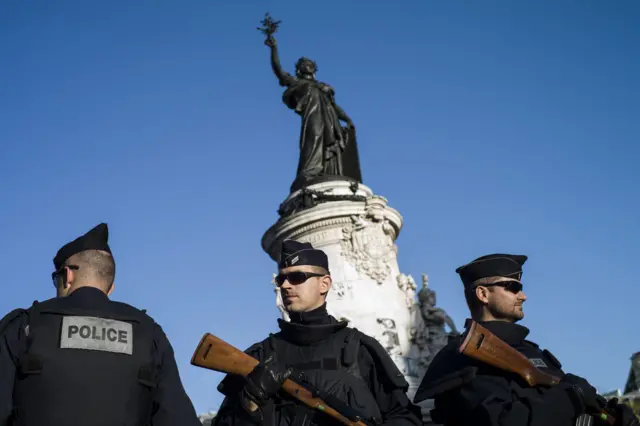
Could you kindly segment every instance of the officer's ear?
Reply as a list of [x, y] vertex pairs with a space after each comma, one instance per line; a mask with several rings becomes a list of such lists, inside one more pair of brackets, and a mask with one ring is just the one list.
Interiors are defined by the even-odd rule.
[[74, 282], [75, 276], [75, 271], [71, 268], [66, 266], [65, 265], [64, 270], [62, 277], [62, 288], [63, 290], [67, 290], [72, 286], [70, 285]]
[[332, 284], [332, 280], [331, 276], [327, 275], [321, 278], [320, 283], [320, 290], [321, 294], [326, 295], [330, 289]]
[[110, 296], [112, 293], [115, 287], [115, 282], [113, 282], [110, 286], [108, 290], [107, 291], [107, 296]]
[[489, 294], [490, 292], [488, 287], [481, 286], [477, 286], [475, 289], [475, 293], [477, 298], [479, 302], [485, 305], [489, 303]]

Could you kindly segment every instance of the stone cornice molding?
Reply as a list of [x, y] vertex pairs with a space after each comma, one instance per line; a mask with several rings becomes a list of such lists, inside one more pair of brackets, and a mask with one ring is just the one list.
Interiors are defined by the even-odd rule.
[[[364, 218], [375, 221], [382, 221], [389, 225], [391, 238], [394, 242], [401, 230], [403, 219], [397, 210], [388, 206], [386, 198], [376, 195], [367, 187], [360, 184], [356, 194], [365, 197], [363, 201], [335, 201], [328, 203], [322, 203], [280, 219], [266, 231], [262, 239], [261, 244], [263, 249], [273, 260], [277, 261], [281, 241], [285, 239], [295, 239], [312, 231], [318, 232], [324, 230], [339, 228], [352, 224], [355, 218]], [[328, 182], [308, 187], [312, 190], [325, 191], [335, 194], [349, 191], [344, 182]], [[295, 192], [287, 199], [290, 200], [296, 196]]]

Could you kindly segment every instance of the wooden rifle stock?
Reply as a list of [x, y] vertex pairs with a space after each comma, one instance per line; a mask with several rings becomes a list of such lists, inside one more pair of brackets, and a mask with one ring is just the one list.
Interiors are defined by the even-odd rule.
[[538, 369], [528, 358], [500, 339], [484, 327], [472, 320], [465, 337], [459, 349], [460, 353], [497, 368], [511, 372], [519, 375], [532, 387], [537, 385], [550, 386], [557, 385], [561, 380]]
[[[193, 354], [191, 361], [191, 365], [220, 372], [244, 377], [248, 374], [258, 365], [259, 361], [249, 355], [210, 333], [205, 333]], [[347, 418], [329, 406], [321, 399], [313, 396], [312, 392], [290, 379], [286, 379], [281, 388], [289, 394], [308, 406], [323, 412], [339, 421], [346, 426], [367, 426], [361, 420], [352, 421]]]
[[[539, 370], [528, 358], [484, 327], [471, 319], [467, 325], [466, 335], [458, 350], [464, 355], [502, 370], [511, 372], [519, 375], [532, 387], [537, 385], [548, 386], [553, 386], [561, 382], [559, 378]], [[617, 420], [605, 410], [599, 413], [592, 413], [611, 425]]]

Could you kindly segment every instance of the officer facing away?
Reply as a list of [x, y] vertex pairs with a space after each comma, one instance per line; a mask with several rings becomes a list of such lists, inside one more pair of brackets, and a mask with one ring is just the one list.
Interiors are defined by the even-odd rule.
[[114, 289], [115, 263], [108, 245], [108, 226], [101, 223], [84, 235], [62, 247], [54, 258], [55, 272], [52, 274], [58, 297], [37, 303], [27, 310], [17, 309], [2, 319], [0, 329], [0, 425], [53, 426], [129, 425], [133, 426], [154, 425], [200, 425], [192, 403], [184, 391], [178, 372], [172, 348], [161, 328], [145, 312], [123, 303], [110, 301], [108, 297]]
[[[433, 398], [435, 407], [431, 414], [435, 423], [449, 425], [500, 426], [558, 426], [585, 425], [603, 421], [585, 413], [602, 410], [604, 401], [584, 378], [562, 372], [560, 362], [547, 350], [541, 350], [538, 345], [526, 339], [529, 329], [515, 323], [524, 317], [523, 304], [526, 300], [521, 281], [522, 267], [528, 257], [523, 255], [493, 254], [484, 256], [456, 269], [465, 287], [465, 297], [473, 319], [531, 360], [541, 371], [561, 378], [561, 382], [552, 388], [530, 387], [517, 375], [504, 372], [468, 358], [457, 351], [461, 343], [460, 337], [454, 339], [436, 355], [425, 375], [414, 398], [415, 403]], [[638, 423], [630, 408], [611, 400], [607, 408], [617, 419], [617, 426], [629, 426]]]
[[408, 385], [403, 376], [382, 346], [373, 338], [347, 326], [347, 322], [339, 322], [326, 311], [326, 297], [332, 283], [326, 254], [309, 244], [286, 239], [282, 244], [279, 272], [276, 281], [291, 321], [278, 320], [279, 332], [248, 348], [245, 352], [261, 361], [245, 379], [229, 375], [223, 379], [218, 388], [225, 398], [214, 421], [217, 426], [259, 425], [270, 426], [332, 425], [335, 421], [324, 413], [311, 409], [278, 390], [285, 379], [290, 377], [304, 386], [320, 391], [319, 396], [333, 408], [343, 413], [359, 415], [365, 423], [401, 426], [422, 426], [419, 408], [411, 404], [406, 394]]

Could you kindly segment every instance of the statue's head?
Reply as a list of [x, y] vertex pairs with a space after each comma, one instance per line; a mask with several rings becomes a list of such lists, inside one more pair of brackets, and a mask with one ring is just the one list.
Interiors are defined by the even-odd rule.
[[318, 69], [316, 62], [310, 59], [305, 57], [301, 57], [296, 63], [296, 75], [300, 77], [310, 77], [315, 78], [315, 75]]
[[423, 287], [419, 292], [418, 295], [418, 299], [421, 305], [425, 304], [429, 306], [435, 306], [436, 304], [436, 292], [427, 287]]

